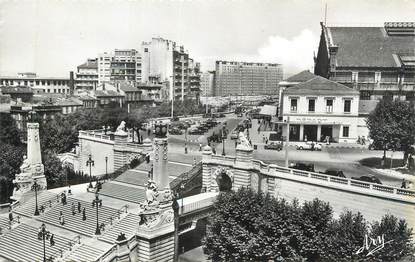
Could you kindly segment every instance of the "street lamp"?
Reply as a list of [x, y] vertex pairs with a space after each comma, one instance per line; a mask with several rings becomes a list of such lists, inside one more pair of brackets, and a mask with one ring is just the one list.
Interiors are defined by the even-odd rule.
[[35, 209], [34, 216], [39, 216], [38, 202], [37, 197], [37, 192], [40, 186], [39, 185], [37, 182], [37, 179], [34, 179], [34, 183], [32, 187], [32, 190], [36, 191], [35, 192]]
[[227, 155], [225, 153], [225, 147], [226, 133], [226, 129], [225, 131], [226, 127], [224, 126], [223, 125], [221, 133], [222, 139], [222, 146], [223, 144], [222, 152], [222, 156], [223, 156]]
[[96, 235], [100, 235], [101, 233], [99, 225], [99, 213], [98, 211], [99, 207], [102, 207], [102, 201], [103, 200], [99, 199], [99, 195], [97, 191], [95, 193], [95, 198], [92, 202], [92, 207], [96, 207], [96, 229], [95, 233]]
[[108, 158], [106, 155], [105, 160], [105, 167], [106, 165], [105, 174], [105, 180], [108, 180], [108, 175], [107, 166], [108, 162]]
[[187, 141], [187, 126], [185, 129], [185, 154], [188, 154]]
[[93, 162], [91, 154], [89, 154], [88, 159], [86, 162], [86, 164], [87, 168], [89, 164], [89, 166], [90, 182], [88, 187], [91, 188], [93, 187], [92, 182], [92, 171], [91, 169], [93, 165], [94, 167], [94, 160]]
[[40, 228], [39, 227], [38, 238], [39, 240], [43, 240], [43, 261], [46, 262], [46, 251], [45, 242], [46, 238], [50, 237], [51, 233], [50, 232], [46, 230], [46, 226], [43, 222]]
[[182, 180], [182, 181], [179, 188], [177, 188], [175, 193], [174, 196], [172, 207], [174, 211], [174, 260], [172, 261], [177, 262], [178, 260], [178, 255], [179, 247], [178, 243], [179, 239], [178, 233], [179, 227], [179, 219], [180, 215], [179, 212], [179, 208], [180, 208], [177, 201], [181, 198], [181, 211], [183, 214], [183, 197], [182, 193], [185, 187], [187, 180]]

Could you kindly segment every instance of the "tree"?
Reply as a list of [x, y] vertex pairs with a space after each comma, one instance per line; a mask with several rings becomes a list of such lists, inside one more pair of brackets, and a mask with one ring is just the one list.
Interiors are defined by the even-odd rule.
[[23, 155], [25, 154], [25, 150], [24, 146], [15, 146], [10, 144], [4, 143], [0, 141], [0, 149], [1, 147], [0, 154], [0, 203], [7, 202], [12, 193], [13, 188], [13, 184], [12, 182], [16, 174], [20, 173], [20, 167], [23, 161]]
[[2, 113], [4, 112], [0, 113], [0, 142], [8, 143], [9, 144], [19, 146], [17, 145], [21, 145], [21, 141], [20, 132], [17, 127], [15, 120], [13, 119], [9, 113]]
[[[341, 214], [339, 219], [334, 219], [332, 215], [332, 209], [329, 204], [318, 199], [299, 205], [298, 201], [288, 202], [283, 199], [276, 199], [268, 195], [255, 193], [250, 189], [242, 188], [235, 192], [221, 192], [214, 204], [214, 213], [210, 216], [206, 236], [203, 241], [206, 253], [212, 261], [357, 261], [395, 261], [413, 253], [414, 249], [411, 240], [411, 233], [404, 220], [400, 221], [392, 216], [386, 216], [379, 222], [374, 222], [371, 230], [368, 224], [360, 213], [355, 214], [348, 212]], [[397, 243], [367, 258], [367, 253], [357, 253], [364, 243], [365, 235], [375, 237], [383, 234]]]
[[384, 157], [386, 157], [386, 150], [390, 148], [396, 149], [401, 146], [405, 151], [409, 150], [411, 145], [415, 143], [415, 107], [413, 103], [397, 100], [393, 101], [385, 100], [381, 100], [373, 111], [369, 115], [366, 121], [369, 131], [370, 136], [374, 141], [374, 143], [380, 145], [384, 150]]

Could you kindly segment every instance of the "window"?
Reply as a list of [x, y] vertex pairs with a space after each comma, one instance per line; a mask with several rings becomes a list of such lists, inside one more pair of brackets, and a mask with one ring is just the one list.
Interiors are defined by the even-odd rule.
[[311, 112], [315, 112], [315, 99], [309, 99], [308, 102], [308, 111]]
[[352, 82], [358, 82], [358, 72], [352, 72]]
[[345, 100], [344, 101], [344, 112], [346, 113], [350, 113], [351, 111], [351, 100], [349, 99]]
[[375, 83], [380, 83], [381, 79], [381, 72], [375, 72]]
[[290, 111], [295, 112], [297, 111], [297, 100], [296, 98], [292, 98], [291, 100], [291, 104]]
[[349, 137], [349, 126], [344, 126], [343, 129], [343, 137]]
[[328, 113], [332, 113], [333, 111], [333, 99], [327, 99], [326, 102], [326, 112]]
[[370, 100], [371, 96], [371, 92], [369, 91], [360, 91], [360, 100]]

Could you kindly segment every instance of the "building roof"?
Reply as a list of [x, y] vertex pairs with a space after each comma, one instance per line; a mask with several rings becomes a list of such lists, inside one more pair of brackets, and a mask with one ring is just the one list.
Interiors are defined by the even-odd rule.
[[88, 61], [78, 66], [78, 69], [97, 69], [98, 67], [98, 65], [96, 61], [94, 61], [88, 60]]
[[309, 80], [315, 77], [316, 75], [312, 73], [308, 70], [305, 70], [290, 77], [285, 80], [287, 82], [304, 82]]
[[359, 92], [339, 83], [332, 81], [320, 76], [315, 76], [314, 78], [307, 81], [288, 88], [282, 92], [285, 94], [294, 95], [359, 95]]
[[338, 50], [336, 56], [336, 67], [401, 67], [400, 56], [414, 56], [415, 52], [415, 34], [399, 35], [394, 35], [387, 32], [384, 27], [326, 27], [326, 36], [328, 39], [329, 47], [338, 46]]
[[111, 90], [96, 90], [95, 92], [95, 96], [98, 97], [122, 97], [124, 96], [120, 94], [115, 91]]
[[5, 94], [31, 94], [35, 93], [33, 91], [30, 87], [24, 86], [11, 87], [7, 86], [2, 86], [4, 87], [0, 87], [2, 93]]
[[54, 104], [61, 106], [82, 106], [83, 104], [83, 102], [76, 98], [72, 97], [70, 98], [64, 99], [56, 101], [56, 103]]
[[127, 92], [131, 92], [138, 91], [140, 90], [133, 85], [127, 82], [121, 82], [119, 83], [119, 87], [122, 91]]

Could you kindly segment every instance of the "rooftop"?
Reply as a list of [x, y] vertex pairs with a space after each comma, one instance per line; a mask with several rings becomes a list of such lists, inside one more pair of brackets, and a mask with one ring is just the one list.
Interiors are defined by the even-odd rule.
[[[403, 23], [396, 23], [396, 27], [391, 27], [394, 23], [386, 23], [384, 27], [324, 27], [329, 47], [338, 47], [336, 58], [337, 67], [401, 67], [400, 56], [415, 56], [415, 34], [401, 31], [404, 29], [408, 31], [408, 26], [403, 28]], [[409, 30], [414, 30], [410, 28]]]
[[33, 90], [29, 87], [25, 86], [20, 86], [14, 87], [2, 86], [4, 87], [0, 87], [2, 93], [5, 94], [33, 94]]
[[283, 91], [284, 94], [295, 95], [359, 95], [359, 92], [350, 88], [346, 86], [319, 76], [315, 76], [314, 78], [307, 81], [294, 86], [290, 87]]
[[308, 70], [305, 70], [290, 77], [285, 80], [287, 82], [304, 82], [309, 80], [315, 77], [316, 75], [312, 73]]

